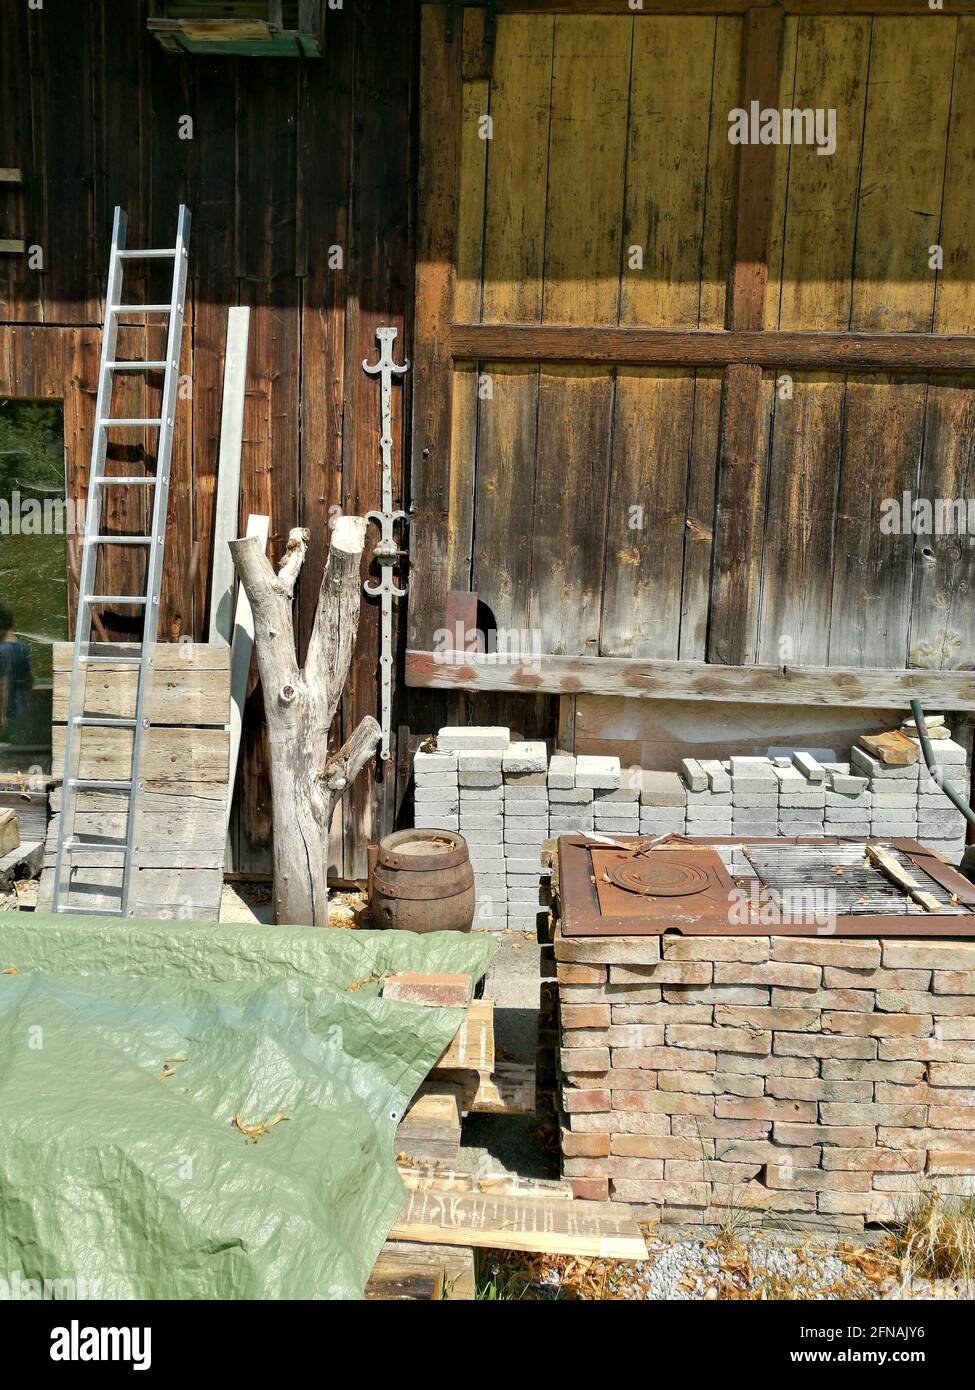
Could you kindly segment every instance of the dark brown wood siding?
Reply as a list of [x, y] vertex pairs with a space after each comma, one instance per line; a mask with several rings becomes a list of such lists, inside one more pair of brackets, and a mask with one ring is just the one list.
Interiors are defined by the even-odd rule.
[[[270, 554], [277, 561], [293, 524], [309, 526], [313, 537], [296, 613], [301, 640], [308, 638], [333, 507], [359, 511], [380, 505], [378, 387], [360, 369], [380, 323], [397, 325], [408, 354], [413, 275], [414, 134], [418, 41], [417, 10], [404, 0], [362, 0], [328, 12], [322, 60], [190, 57], [165, 53], [146, 31], [146, 0], [46, 0], [42, 11], [9, 2], [0, 9], [0, 165], [23, 170], [22, 185], [0, 184], [0, 233], [43, 248], [44, 271], [31, 271], [24, 256], [0, 255], [0, 394], [64, 398], [69, 495], [83, 495], [87, 480], [104, 286], [114, 205], [128, 207], [130, 246], [172, 243], [178, 203], [185, 200], [193, 213], [191, 276], [181, 370], [192, 375], [192, 398], [180, 403], [175, 441], [161, 634], [206, 636], [227, 306], [249, 304], [251, 317], [242, 465], [241, 520], [251, 511], [271, 514]], [[268, 776], [259, 690], [251, 690], [245, 727], [234, 829], [238, 868], [270, 868]], [[393, 777], [358, 786], [333, 837], [335, 871], [361, 875], [367, 838], [392, 827], [397, 801]], [[377, 619], [364, 603], [362, 633], [340, 722], [346, 730], [376, 706]], [[139, 378], [124, 384], [132, 414], [152, 414], [153, 388]], [[154, 355], [151, 331], [128, 329], [125, 355]], [[396, 506], [406, 497], [406, 459], [396, 457]], [[397, 441], [409, 406], [409, 384], [396, 400]], [[152, 276], [130, 279], [135, 299], [152, 288]], [[147, 445], [130, 431], [123, 446], [133, 457]], [[192, 118], [192, 139], [180, 138], [183, 117]], [[333, 247], [341, 248], [342, 266], [330, 264]]]

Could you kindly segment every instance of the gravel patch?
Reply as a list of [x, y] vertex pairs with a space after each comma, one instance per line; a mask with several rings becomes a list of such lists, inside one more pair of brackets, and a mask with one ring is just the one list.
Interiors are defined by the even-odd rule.
[[676, 1229], [672, 1235], [654, 1227], [647, 1236], [649, 1259], [630, 1264], [556, 1257], [523, 1257], [491, 1252], [485, 1270], [505, 1297], [538, 1300], [706, 1301], [723, 1300], [757, 1301], [918, 1300], [971, 1299], [975, 1289], [962, 1284], [916, 1280], [905, 1284], [888, 1239], [869, 1245], [817, 1236], [805, 1240], [760, 1230], [710, 1236]]

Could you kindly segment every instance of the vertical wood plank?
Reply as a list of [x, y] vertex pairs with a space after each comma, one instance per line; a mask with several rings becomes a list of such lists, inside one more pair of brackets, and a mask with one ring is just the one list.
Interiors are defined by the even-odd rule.
[[738, 167], [734, 148], [728, 140], [728, 113], [736, 104], [740, 90], [745, 25], [741, 15], [717, 17], [711, 92], [705, 215], [703, 233], [699, 316], [698, 323], [701, 328], [723, 328], [727, 320], [727, 290], [734, 243]]
[[934, 328], [937, 333], [975, 333], [975, 169], [975, 141], [970, 134], [975, 127], [975, 15], [957, 18], [957, 44], [953, 77], [948, 151], [940, 242], [944, 249], [944, 269], [938, 276]]
[[[729, 326], [741, 329], [762, 328], [768, 267], [767, 261], [775, 164], [776, 146], [759, 144], [739, 145], [738, 182], [734, 260], [731, 275], [729, 314]], [[744, 50], [741, 106], [748, 110], [751, 101], [757, 100], [761, 109], [779, 107], [780, 55], [783, 39], [783, 16], [781, 10], [753, 9], [747, 12]]]
[[[150, 44], [153, 102], [150, 142], [151, 156], [150, 211], [148, 226], [139, 231], [141, 245], [167, 246], [175, 243], [179, 204], [192, 205], [192, 190], [198, 185], [197, 140], [183, 138], [187, 128], [181, 128], [186, 117], [196, 120], [196, 67]], [[181, 388], [177, 393], [165, 544], [167, 557], [160, 601], [160, 638], [172, 641], [193, 633], [193, 599], [191, 577], [193, 525], [193, 351], [194, 323], [192, 283], [188, 282], [180, 361]], [[171, 292], [172, 261], [163, 261], [152, 267], [147, 277], [148, 292], [166, 295]], [[164, 319], [147, 331], [146, 344], [154, 359], [164, 358], [169, 326]], [[162, 374], [150, 376], [147, 395], [150, 416], [161, 414]], [[157, 432], [149, 431], [145, 447], [154, 458], [158, 444]], [[191, 224], [190, 261], [196, 253]]]
[[798, 144], [788, 148], [787, 185], [783, 213], [781, 278], [770, 283], [765, 325], [771, 328], [805, 331], [843, 331], [849, 324], [853, 252], [857, 207], [857, 185], [864, 114], [871, 20], [866, 16], [803, 15], [789, 18], [797, 31], [797, 63], [792, 105], [800, 109], [835, 109], [836, 149], [832, 155], [819, 155], [816, 145]]
[[[297, 629], [300, 660], [304, 655], [316, 612], [320, 582], [328, 551], [333, 508], [341, 507], [346, 367], [346, 307], [351, 257], [349, 214], [351, 191], [353, 120], [354, 23], [351, 11], [347, 9], [327, 13], [327, 33], [322, 61], [303, 64], [299, 97], [299, 159], [300, 265], [304, 273], [301, 288], [301, 412], [299, 522], [311, 531], [303, 578], [299, 584]], [[337, 816], [329, 845], [329, 872], [344, 875], [343, 807]], [[334, 747], [341, 743], [342, 726], [341, 711], [336, 715], [331, 736]]]
[[[624, 16], [557, 16], [555, 27], [543, 304], [543, 319], [548, 322], [617, 322], [619, 312], [624, 176], [634, 20]], [[533, 537], [531, 627], [540, 633], [543, 652], [598, 652], [603, 560], [603, 537], [612, 429], [613, 375], [601, 369], [554, 366], [542, 369], [540, 382], [535, 520]]]
[[[4, 235], [23, 239], [28, 246], [38, 243], [42, 201], [38, 171], [35, 167], [33, 127], [35, 117], [32, 101], [28, 26], [37, 16], [24, 5], [8, 6], [0, 9], [0, 166], [20, 169], [23, 181], [18, 185], [5, 185], [3, 192], [4, 216]], [[21, 322], [37, 322], [42, 318], [41, 283], [38, 273], [29, 269], [27, 255], [2, 255], [0, 259], [0, 320], [15, 319]]]
[[61, 324], [98, 322], [100, 315], [97, 270], [94, 252], [93, 182], [92, 29], [87, 5], [83, 7], [81, 24], [75, 0], [48, 0], [43, 8], [29, 13], [29, 40], [35, 160], [42, 174], [40, 186], [43, 211], [39, 226], [45, 268], [41, 281], [45, 321]]
[[623, 180], [634, 20], [623, 16], [557, 16], [555, 26], [550, 147], [544, 273], [543, 320], [552, 323], [613, 323], [618, 322], [623, 205]]
[[599, 649], [605, 656], [677, 658], [679, 651], [688, 472], [693, 424], [694, 380], [690, 372], [649, 369], [618, 371], [612, 446], [611, 481], [606, 520], [606, 558]]
[[[238, 149], [236, 200], [236, 241], [242, 301], [251, 307], [251, 335], [244, 420], [241, 511], [271, 516], [269, 555], [275, 565], [281, 560], [289, 531], [298, 517], [298, 441], [299, 337], [295, 279], [296, 243], [296, 86], [291, 71], [279, 63], [239, 63], [236, 122]], [[264, 871], [270, 864], [270, 815], [269, 778], [260, 689], [249, 696], [245, 710], [239, 780], [241, 787], [241, 840], [237, 850], [243, 867]]]
[[858, 222], [856, 236], [851, 328], [869, 331], [932, 331], [936, 274], [929, 266], [929, 249], [939, 235], [956, 20], [906, 16], [874, 17], [864, 134]]
[[[354, 156], [349, 296], [346, 305], [346, 410], [343, 455], [343, 509], [357, 514], [381, 507], [380, 380], [364, 373], [361, 362], [376, 359], [375, 328], [381, 324], [398, 328], [397, 361], [409, 355], [407, 304], [410, 287], [410, 91], [407, 65], [390, 65], [385, 45], [375, 43], [375, 34], [382, 31], [407, 53], [413, 50], [414, 34], [411, 12], [392, 0], [370, 0], [355, 11], [355, 128], [358, 134]], [[344, 800], [344, 864], [346, 877], [365, 876], [367, 843], [391, 829], [395, 815], [395, 767], [378, 765], [358, 778]], [[363, 597], [357, 644], [342, 704], [342, 733], [347, 737], [365, 715], [379, 715], [378, 665], [381, 645], [379, 602]], [[392, 391], [393, 475], [394, 509], [404, 498], [405, 387], [394, 380]], [[400, 607], [394, 603], [393, 644], [398, 643]], [[369, 543], [362, 573], [378, 577], [378, 567], [369, 563]], [[394, 678], [393, 729], [398, 723], [397, 689]]]
[[[747, 364], [729, 366], [724, 381], [717, 540], [712, 588], [712, 613], [708, 650], [709, 660], [734, 664], [755, 661], [761, 577], [761, 540], [765, 509], [768, 389], [760, 367]], [[759, 330], [763, 322], [774, 171], [775, 147], [758, 144], [739, 146], [735, 244], [728, 305], [728, 327]], [[752, 9], [746, 13], [741, 106], [747, 110], [754, 99], [764, 108], [778, 106], [783, 20], [782, 11]]]
[[900, 498], [906, 489], [916, 495], [924, 419], [926, 386], [923, 379], [899, 378], [895, 388], [887, 377], [865, 376], [848, 380], [842, 464], [836, 514], [835, 554], [829, 664], [896, 668], [905, 665], [911, 609], [913, 536], [885, 533], [881, 530], [879, 501], [885, 498]]
[[[653, 16], [634, 24], [629, 124], [626, 156], [625, 231], [622, 266], [621, 324], [695, 328], [699, 321], [712, 91], [717, 22], [714, 16]], [[629, 247], [640, 247], [644, 256], [642, 269], [629, 266]]]
[[[491, 93], [493, 136], [488, 152], [483, 288], [484, 318], [492, 322], [540, 321], [541, 313], [555, 19], [545, 15], [504, 15], [499, 18]], [[488, 388], [478, 406], [477, 464], [475, 502], [474, 587], [501, 627], [523, 630], [529, 627], [539, 379], [538, 366], [486, 362], [482, 368]]]
[[474, 585], [482, 602], [490, 608], [500, 628], [526, 629], [529, 625], [531, 601], [532, 537], [534, 526], [538, 369], [534, 364], [485, 365], [491, 385], [491, 397], [481, 402], [479, 421]]
[[539, 403], [535, 517], [532, 539], [531, 628], [540, 634], [542, 652], [558, 654], [598, 655], [603, 545], [613, 402], [613, 377], [604, 369], [555, 365], [542, 368]]
[[686, 504], [679, 653], [680, 658], [698, 660], [706, 659], [710, 602], [711, 562], [714, 538], [717, 470], [720, 440], [722, 373], [697, 371], [694, 382], [693, 428]]
[[[204, 59], [200, 65], [197, 93], [197, 126], [199, 187], [207, 193], [194, 199], [192, 237], [196, 248], [190, 264], [194, 273], [193, 498], [194, 543], [199, 546], [200, 560], [194, 595], [195, 634], [199, 641], [206, 630], [213, 551], [214, 508], [223, 402], [223, 377], [229, 307], [237, 305], [238, 287], [235, 271], [235, 183], [236, 149], [235, 118], [236, 59]], [[237, 514], [238, 532], [243, 519]]]
[[937, 669], [969, 669], [975, 666], [975, 550], [970, 533], [970, 499], [975, 498], [975, 392], [972, 382], [934, 378], [929, 383], [920, 476], [916, 497], [950, 511], [937, 513], [928, 521], [918, 518], [926, 528], [913, 539], [914, 573], [908, 663], [913, 666]]
[[415, 304], [415, 339], [412, 412], [412, 495], [411, 558], [408, 636], [409, 647], [430, 648], [435, 630], [443, 625], [448, 578], [447, 567], [451, 441], [450, 360], [447, 331], [452, 319], [455, 287], [462, 87], [460, 46], [445, 43], [443, 10], [438, 4], [422, 5], [419, 93], [419, 154]]
[[545, 15], [501, 15], [498, 20], [491, 89], [492, 139], [489, 143], [484, 245], [483, 292], [483, 318], [489, 322], [536, 322], [541, 320], [546, 197], [548, 178], [553, 50], [555, 19]]
[[840, 461], [843, 392], [841, 383], [832, 376], [806, 374], [793, 378], [792, 399], [776, 396], [770, 446], [768, 504], [763, 551], [763, 584], [758, 661], [773, 664], [825, 665], [828, 659], [833, 562], [833, 512]]

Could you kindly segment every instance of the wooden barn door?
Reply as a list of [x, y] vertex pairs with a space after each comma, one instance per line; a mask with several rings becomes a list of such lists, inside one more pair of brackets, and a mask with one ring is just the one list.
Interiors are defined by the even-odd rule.
[[[963, 496], [974, 478], [975, 354], [975, 219], [970, 131], [975, 104], [975, 17], [968, 13], [908, 15], [896, 0], [875, 0], [867, 14], [841, 13], [830, 3], [688, 13], [506, 0], [488, 48], [482, 10], [466, 10], [448, 42], [442, 5], [423, 6], [413, 448], [414, 512], [409, 647], [429, 653], [443, 624], [447, 591], [475, 589], [501, 628], [528, 629], [552, 657], [607, 657], [769, 666], [975, 667], [975, 611], [963, 596], [975, 581], [975, 547], [959, 552], [951, 537], [884, 537], [876, 521], [880, 502], [909, 487], [932, 496]], [[837, 146], [828, 158], [811, 145], [731, 144], [728, 113], [757, 100], [761, 108], [829, 108], [836, 114]], [[943, 268], [929, 264], [932, 245], [943, 247]]]
[[[633, 13], [502, 13], [491, 51], [483, 43], [483, 14], [467, 10], [462, 34], [447, 44], [441, 7], [425, 6], [421, 74], [421, 166], [414, 440], [418, 508], [410, 646], [428, 648], [443, 617], [445, 590], [475, 588], [501, 628], [532, 631], [546, 653], [704, 656], [721, 370], [629, 365], [610, 342], [597, 363], [552, 360], [551, 329], [570, 335], [594, 325], [690, 330], [724, 327], [733, 225], [735, 162], [727, 137], [727, 116], [741, 81], [742, 16], [658, 16], [635, 23]], [[688, 545], [687, 507], [696, 519]]]

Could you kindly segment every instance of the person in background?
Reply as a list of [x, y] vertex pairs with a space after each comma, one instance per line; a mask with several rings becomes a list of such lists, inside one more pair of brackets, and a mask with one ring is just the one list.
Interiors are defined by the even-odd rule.
[[14, 616], [10, 606], [0, 598], [0, 731], [24, 710], [33, 681], [29, 649], [13, 630]]

